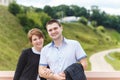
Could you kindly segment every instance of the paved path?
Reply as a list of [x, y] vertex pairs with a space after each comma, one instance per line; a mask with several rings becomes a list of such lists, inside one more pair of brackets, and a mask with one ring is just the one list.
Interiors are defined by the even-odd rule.
[[111, 65], [107, 63], [104, 59], [104, 56], [108, 54], [109, 53], [119, 51], [120, 53], [120, 48], [115, 49], [107, 50], [100, 52], [96, 53], [90, 57], [91, 67], [91, 71], [95, 71], [102, 72], [102, 71], [107, 72], [111, 72], [115, 71]]

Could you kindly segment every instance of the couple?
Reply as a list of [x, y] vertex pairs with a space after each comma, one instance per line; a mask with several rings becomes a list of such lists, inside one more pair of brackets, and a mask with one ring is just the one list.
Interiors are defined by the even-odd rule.
[[[62, 35], [63, 28], [61, 24], [56, 20], [55, 21], [54, 19], [47, 22], [46, 27], [48, 33], [51, 39], [52, 37], [53, 41], [44, 47], [43, 46], [44, 40], [44, 36], [40, 30], [36, 28], [32, 29], [28, 32], [28, 36], [29, 40], [33, 46], [34, 47], [23, 50], [18, 62], [14, 77], [14, 79], [12, 80], [47, 80], [45, 79], [54, 80], [66, 80], [66, 76], [65, 72], [64, 72], [66, 68], [74, 63], [79, 62], [82, 66], [84, 70], [86, 69], [87, 65], [86, 53], [84, 51], [78, 41], [67, 39]], [[49, 69], [48, 67], [49, 65]]]

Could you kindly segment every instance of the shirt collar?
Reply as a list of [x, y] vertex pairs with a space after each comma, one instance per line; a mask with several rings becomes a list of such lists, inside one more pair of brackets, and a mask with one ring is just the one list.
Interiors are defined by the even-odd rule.
[[[62, 43], [63, 43], [63, 45], [67, 44], [68, 38], [67, 40], [64, 36]], [[54, 42], [53, 41], [47, 46], [52, 47], [54, 46]]]
[[41, 52], [36, 50], [33, 46], [32, 49], [33, 53], [38, 54], [42, 53]]

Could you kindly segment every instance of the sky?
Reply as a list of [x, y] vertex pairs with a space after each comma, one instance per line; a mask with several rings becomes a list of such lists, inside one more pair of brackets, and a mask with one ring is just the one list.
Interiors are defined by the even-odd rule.
[[86, 9], [90, 9], [92, 5], [97, 5], [101, 11], [104, 11], [109, 14], [114, 15], [120, 15], [120, 0], [114, 0], [116, 1], [112, 0], [16, 0], [18, 4], [21, 4], [27, 6], [31, 6], [40, 8], [44, 8], [45, 5], [48, 5], [52, 7], [53, 6], [57, 6], [63, 4], [70, 6], [71, 5], [76, 5], [80, 7], [85, 7]]

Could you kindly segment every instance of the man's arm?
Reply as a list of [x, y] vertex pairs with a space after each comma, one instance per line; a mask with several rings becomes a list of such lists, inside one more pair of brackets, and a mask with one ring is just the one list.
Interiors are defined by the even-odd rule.
[[39, 66], [39, 75], [44, 78], [49, 79], [53, 79], [53, 74], [51, 70], [45, 66]]
[[48, 68], [45, 66], [39, 66], [39, 73], [40, 77], [41, 77], [52, 80], [65, 80], [65, 77], [63, 73], [55, 74]]
[[86, 70], [88, 65], [87, 62], [87, 58], [84, 58], [80, 60], [80, 62], [82, 65], [84, 69], [85, 70]]

